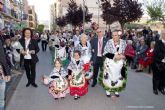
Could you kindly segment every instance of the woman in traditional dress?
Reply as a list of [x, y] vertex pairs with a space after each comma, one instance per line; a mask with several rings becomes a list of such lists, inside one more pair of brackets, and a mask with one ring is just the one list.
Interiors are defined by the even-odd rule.
[[85, 96], [83, 95], [87, 94], [88, 90], [88, 85], [85, 78], [85, 74], [83, 70], [83, 66], [84, 64], [82, 60], [81, 59], [81, 52], [77, 50], [75, 50], [74, 55], [74, 59], [73, 57], [68, 67], [68, 72], [70, 83], [70, 95], [75, 97], [74, 98], [76, 101], [79, 97], [80, 99], [80, 96]]
[[44, 84], [49, 85], [49, 92], [54, 98], [56, 100], [60, 98], [64, 98], [65, 97], [68, 92], [69, 94], [69, 90], [67, 78], [67, 73], [62, 66], [62, 62], [58, 57], [55, 61], [55, 65], [53, 66], [55, 66], [53, 70], [47, 78], [47, 76], [43, 76], [43, 80]]
[[54, 59], [59, 58], [62, 60], [62, 64], [64, 67], [68, 64], [68, 60], [66, 50], [66, 46], [64, 45], [60, 45], [60, 47], [59, 48], [55, 48], [55, 54]]
[[24, 49], [23, 48], [18, 40], [18, 39], [16, 36], [13, 40], [12, 44], [13, 52], [14, 59], [15, 63], [15, 68], [18, 69], [19, 69], [20, 65], [19, 66], [21, 57], [20, 50]]
[[62, 63], [64, 67], [68, 64], [67, 54], [66, 49], [66, 42], [64, 38], [62, 38], [62, 36], [61, 31], [58, 36], [59, 40], [60, 41], [59, 46], [55, 46], [54, 59], [59, 58], [62, 60]]
[[86, 75], [85, 73], [86, 79], [88, 79], [89, 80], [92, 76], [93, 75], [92, 72], [93, 74], [92, 70], [93, 72], [92, 67], [93, 67], [90, 62], [91, 58], [91, 46], [89, 42], [87, 41], [88, 39], [87, 35], [83, 34], [80, 36], [80, 43], [76, 46], [75, 50], [79, 50], [81, 53], [81, 59], [83, 60], [84, 64], [84, 68]]
[[57, 31], [52, 35], [51, 34], [50, 39], [49, 43], [52, 49], [52, 63], [54, 66], [55, 54], [55, 50], [59, 49], [60, 45], [59, 32]]
[[150, 47], [146, 52], [146, 57], [139, 59], [139, 63], [138, 70], [142, 70], [143, 72], [143, 69], [149, 66], [149, 74], [151, 71], [151, 66], [150, 65], [152, 64], [153, 60], [153, 54], [155, 43], [153, 40], [150, 45]]
[[124, 54], [126, 46], [126, 42], [124, 40], [120, 39], [119, 33], [118, 31], [114, 31], [112, 34], [112, 39], [109, 40], [106, 45], [104, 49], [104, 53], [103, 54], [105, 57], [104, 65], [103, 68], [104, 68], [102, 74], [100, 74], [100, 82], [103, 86], [106, 91], [106, 93], [107, 97], [111, 97], [111, 96], [115, 97], [119, 97], [119, 92], [120, 92], [125, 88], [126, 84], [126, 79], [127, 79], [126, 75], [125, 58]]

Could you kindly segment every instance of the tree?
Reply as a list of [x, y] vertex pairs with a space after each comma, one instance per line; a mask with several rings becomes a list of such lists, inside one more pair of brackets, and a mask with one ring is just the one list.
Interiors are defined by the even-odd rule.
[[37, 32], [42, 33], [44, 31], [44, 27], [46, 27], [42, 24], [39, 24], [36, 29], [36, 31], [39, 31]]
[[139, 1], [137, 0], [114, 0], [112, 5], [109, 0], [101, 0], [101, 7], [103, 12], [102, 17], [103, 19], [107, 24], [111, 24], [116, 21], [119, 21], [120, 24], [123, 32], [124, 28], [124, 25], [127, 23], [132, 22], [138, 20], [142, 17], [143, 14], [142, 9], [142, 4], [137, 2]]
[[148, 15], [151, 17], [151, 20], [148, 22], [153, 21], [161, 21], [164, 27], [165, 27], [165, 4], [164, 0], [153, 0], [151, 1], [152, 0], [146, 2], [147, 7], [146, 5]]
[[62, 28], [67, 25], [66, 18], [65, 16], [61, 16], [63, 17], [56, 18], [56, 24], [61, 28]]
[[[78, 27], [82, 26], [83, 22], [83, 10], [82, 6], [78, 6], [74, 0], [70, 0], [69, 4], [68, 2], [68, 7], [66, 17], [68, 23], [73, 25], [75, 27], [80, 26]], [[92, 15], [93, 14], [89, 13], [88, 8], [89, 7], [85, 6], [85, 21], [86, 23], [91, 21]]]
[[113, 15], [110, 13], [110, 9], [108, 8], [111, 8], [111, 5], [109, 1], [105, 0], [106, 1], [102, 0], [102, 8], [101, 6], [103, 14], [101, 16], [106, 23], [108, 26], [109, 24], [109, 28], [110, 28], [110, 24], [111, 24], [116, 21], [117, 21], [117, 17]]

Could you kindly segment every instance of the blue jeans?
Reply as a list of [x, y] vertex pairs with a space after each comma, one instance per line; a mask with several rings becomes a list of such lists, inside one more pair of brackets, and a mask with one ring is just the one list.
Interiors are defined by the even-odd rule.
[[4, 110], [5, 104], [5, 94], [6, 82], [5, 81], [0, 79], [0, 110]]

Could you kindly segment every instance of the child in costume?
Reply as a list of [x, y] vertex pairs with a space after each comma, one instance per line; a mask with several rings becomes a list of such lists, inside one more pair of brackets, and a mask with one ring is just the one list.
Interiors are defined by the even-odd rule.
[[56, 99], [63, 98], [65, 97], [68, 92], [69, 94], [69, 90], [67, 78], [67, 73], [62, 66], [62, 62], [58, 57], [55, 61], [55, 66], [53, 70], [50, 74], [49, 76], [43, 76], [43, 80], [44, 84], [45, 84], [49, 86], [49, 93]]
[[61, 43], [59, 47], [55, 47], [54, 58], [54, 59], [59, 58], [62, 60], [62, 63], [64, 67], [67, 65], [68, 65], [68, 61], [67, 56], [68, 56], [66, 50], [66, 46], [64, 42], [62, 43]]
[[88, 85], [85, 78], [85, 73], [83, 69], [83, 65], [84, 65], [83, 61], [80, 59], [81, 55], [81, 52], [77, 50], [75, 51], [74, 52], [74, 59], [73, 57], [68, 67], [68, 72], [70, 83], [70, 95], [75, 97], [74, 98], [76, 101], [79, 97], [80, 99], [80, 96], [85, 96], [83, 95], [87, 94], [88, 90]]

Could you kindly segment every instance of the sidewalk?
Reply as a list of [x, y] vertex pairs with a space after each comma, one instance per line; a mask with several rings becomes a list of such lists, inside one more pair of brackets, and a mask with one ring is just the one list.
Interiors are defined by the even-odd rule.
[[67, 97], [63, 100], [54, 100], [48, 92], [48, 87], [47, 87], [41, 83], [40, 78], [43, 74], [49, 75], [52, 69], [51, 60], [51, 56], [49, 52], [40, 52], [39, 55], [40, 62], [37, 65], [37, 74], [36, 83], [37, 83], [39, 87], [35, 88], [31, 86], [27, 88], [26, 87], [27, 79], [25, 73], [23, 76], [14, 93], [13, 97], [12, 97], [10, 102], [8, 105], [6, 110], [131, 110], [135, 109], [148, 110], [163, 110], [165, 101], [165, 96], [164, 96], [160, 94], [157, 96], [153, 94], [152, 89], [152, 76], [147, 74], [143, 72], [141, 73], [137, 73], [136, 74], [134, 70], [129, 69], [128, 76], [128, 80], [126, 89], [120, 94], [120, 98], [115, 101], [113, 101], [109, 98], [106, 97], [105, 92], [102, 87], [98, 85], [94, 88], [89, 87], [89, 93], [83, 97], [80, 98], [80, 100], [75, 101], [68, 93]]
[[10, 73], [12, 74], [11, 77], [12, 77], [10, 82], [7, 83], [6, 90], [6, 106], [8, 104], [13, 94], [17, 87], [18, 83], [19, 83], [21, 78], [22, 78], [24, 71], [22, 70], [17, 71], [19, 70], [14, 70]]

